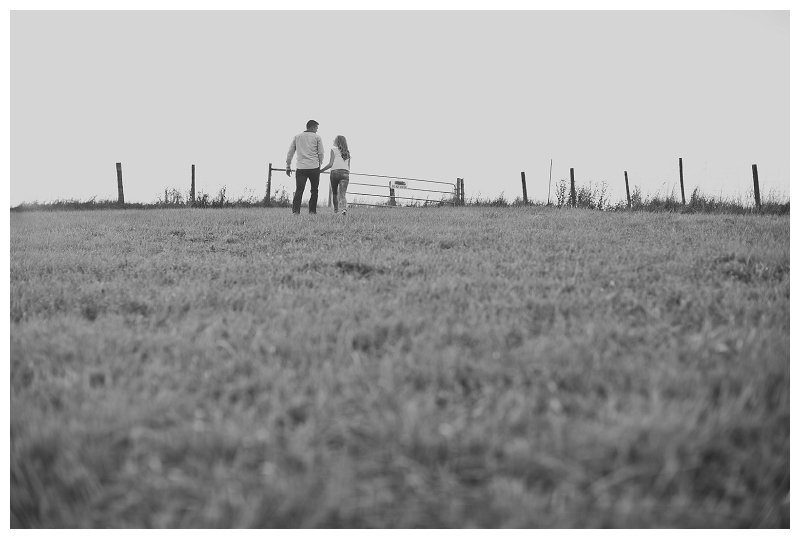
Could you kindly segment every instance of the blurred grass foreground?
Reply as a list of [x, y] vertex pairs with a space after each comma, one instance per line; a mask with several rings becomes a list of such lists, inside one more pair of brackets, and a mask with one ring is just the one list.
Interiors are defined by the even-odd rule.
[[789, 216], [719, 215], [483, 206], [466, 208], [352, 209], [344, 219], [323, 207], [317, 216], [264, 208], [112, 210], [92, 212], [12, 212], [10, 229], [11, 527], [789, 527]]

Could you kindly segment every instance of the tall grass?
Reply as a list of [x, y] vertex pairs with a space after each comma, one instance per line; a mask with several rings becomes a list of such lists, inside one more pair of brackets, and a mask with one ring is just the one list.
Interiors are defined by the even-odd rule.
[[[669, 192], [662, 194], [660, 190], [651, 195], [644, 195], [639, 186], [634, 186], [630, 192], [631, 201], [630, 208], [626, 197], [612, 204], [607, 194], [608, 186], [606, 182], [589, 183], [576, 186], [576, 197], [575, 204], [577, 208], [607, 211], [625, 211], [631, 209], [635, 211], [725, 214], [747, 214], [758, 213], [768, 215], [789, 215], [789, 200], [784, 195], [771, 191], [762, 196], [760, 212], [755, 206], [753, 190], [743, 195], [726, 196], [705, 194], [698, 188], [694, 188], [685, 206], [675, 186]], [[562, 178], [555, 185], [553, 205], [558, 208], [572, 208], [572, 203], [570, 185], [568, 179]], [[502, 192], [496, 199], [481, 199], [479, 195], [469, 199], [467, 205], [482, 206], [524, 206], [521, 197], [517, 197], [510, 203]], [[540, 207], [546, 205], [543, 201], [530, 201], [529, 205]]]
[[[244, 193], [232, 199], [227, 192], [227, 186], [222, 186], [214, 196], [198, 188], [194, 202], [191, 201], [190, 192], [168, 187], [151, 203], [125, 203], [122, 208], [127, 209], [150, 209], [183, 208], [193, 207], [198, 208], [250, 208], [267, 206], [265, 197], [259, 198], [253, 190], [246, 189]], [[11, 208], [11, 212], [44, 211], [105, 210], [121, 208], [116, 200], [108, 199], [97, 201], [95, 196], [88, 200], [82, 201], [75, 199], [53, 201], [44, 203], [36, 202], [25, 202]], [[285, 188], [271, 194], [271, 207], [291, 207], [292, 202]]]
[[[658, 193], [652, 196], [643, 197], [639, 188], [635, 187], [631, 193], [631, 209], [639, 211], [664, 212], [735, 214], [745, 214], [758, 213], [770, 215], [785, 215], [789, 213], [789, 201], [784, 197], [773, 192], [768, 193], [762, 198], [760, 213], [755, 206], [754, 197], [752, 190], [745, 195], [729, 196], [704, 194], [699, 188], [695, 188], [691, 193], [685, 206], [680, 195], [674, 187], [669, 194], [662, 195]], [[627, 200], [620, 200], [611, 208], [615, 211], [623, 211], [628, 209]]]
[[[745, 195], [725, 196], [704, 194], [698, 187], [693, 190], [685, 206], [674, 186], [669, 193], [662, 194], [660, 190], [651, 195], [644, 195], [637, 185], [631, 189], [631, 208], [625, 198], [612, 204], [607, 194], [608, 188], [607, 182], [589, 183], [576, 186], [576, 208], [606, 211], [624, 211], [630, 209], [638, 211], [657, 212], [748, 214], [757, 212], [752, 190]], [[168, 187], [152, 204], [126, 203], [123, 208], [137, 209], [180, 208], [186, 207], [207, 208], [251, 208], [267, 206], [266, 197], [260, 198], [251, 189], [236, 198], [230, 198], [224, 185], [215, 196], [198, 190], [193, 204], [190, 200], [189, 192]], [[96, 201], [94, 197], [87, 201], [61, 200], [45, 203], [23, 203], [11, 208], [11, 212], [113, 209], [121, 208], [115, 200]], [[519, 195], [510, 201], [503, 191], [496, 198], [483, 197], [479, 192], [466, 198], [465, 205], [476, 207], [504, 207], [525, 205]], [[771, 191], [762, 196], [762, 207], [759, 213], [767, 215], [789, 215], [789, 201], [784, 195]], [[562, 178], [555, 185], [553, 206], [560, 208], [572, 208], [572, 202], [568, 179]], [[397, 207], [439, 207], [452, 206], [455, 197], [444, 196], [440, 200], [424, 198], [409, 201], [403, 200], [397, 202]], [[270, 206], [287, 208], [292, 206], [291, 195], [282, 189], [272, 194]], [[388, 199], [382, 198], [377, 202], [371, 198], [350, 196], [351, 202], [365, 204], [388, 205]], [[529, 206], [545, 206], [546, 202], [530, 200]], [[320, 204], [324, 205], [324, 189], [320, 189]], [[307, 201], [302, 205], [307, 208]]]
[[[601, 210], [608, 210], [607, 183], [603, 182], [596, 184], [590, 182], [586, 184], [576, 185], [575, 194], [575, 204], [577, 208]], [[556, 183], [555, 191], [556, 207], [567, 207], [572, 205], [570, 184], [564, 177]]]

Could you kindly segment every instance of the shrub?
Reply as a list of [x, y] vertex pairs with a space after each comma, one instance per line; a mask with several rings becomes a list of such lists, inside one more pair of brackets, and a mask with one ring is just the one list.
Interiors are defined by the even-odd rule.
[[212, 207], [224, 207], [226, 204], [226, 186], [222, 186], [219, 191], [216, 198], [211, 203]]
[[210, 198], [208, 194], [198, 190], [195, 197], [195, 201], [192, 207], [206, 208], [211, 206], [211, 202]]
[[561, 208], [569, 203], [568, 199], [569, 191], [569, 185], [568, 181], [564, 177], [557, 182], [555, 192], [557, 204], [556, 202], [557, 207]]
[[589, 183], [576, 188], [576, 206], [580, 208], [603, 210], [605, 205], [607, 205], [607, 183], [603, 182], [598, 186], [594, 186], [590, 181]]
[[168, 207], [185, 206], [189, 197], [187, 193], [185, 197], [178, 189], [174, 188], [165, 187], [162, 199], [157, 199], [156, 204], [162, 206]]
[[505, 207], [509, 206], [509, 204], [505, 197], [504, 192], [501, 192], [499, 196], [494, 200], [489, 203], [490, 206], [497, 207]]

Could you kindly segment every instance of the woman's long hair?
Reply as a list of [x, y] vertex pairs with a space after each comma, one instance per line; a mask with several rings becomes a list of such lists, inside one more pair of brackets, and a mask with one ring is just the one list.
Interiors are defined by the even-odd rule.
[[334, 145], [339, 148], [342, 157], [345, 161], [350, 159], [350, 154], [347, 142], [345, 137], [341, 135], [337, 135], [334, 141]]

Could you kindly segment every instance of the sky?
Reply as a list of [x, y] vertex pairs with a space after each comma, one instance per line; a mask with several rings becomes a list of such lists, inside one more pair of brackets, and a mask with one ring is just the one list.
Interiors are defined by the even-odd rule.
[[[522, 194], [520, 172], [525, 172], [530, 200], [554, 199], [555, 185], [574, 171], [577, 186], [606, 182], [613, 202], [625, 197], [624, 170], [643, 194], [680, 194], [678, 160], [682, 157], [687, 200], [694, 187], [709, 195], [748, 199], [753, 188], [751, 164], [757, 164], [762, 195], [789, 197], [789, 11], [556, 11], [520, 10], [428, 11], [267, 11], [11, 11], [10, 21], [10, 203], [117, 198], [116, 162], [122, 162], [125, 201], [150, 203], [162, 196], [165, 188], [189, 191], [192, 163], [196, 166], [196, 188], [214, 198], [224, 185], [228, 197], [264, 197], [269, 163], [283, 168], [291, 138], [305, 129], [306, 120], [316, 119], [328, 155], [335, 135], [345, 135], [352, 153], [352, 172], [452, 182], [464, 177], [466, 197], [514, 199]], [[294, 179], [273, 172], [273, 190], [294, 191]]]

